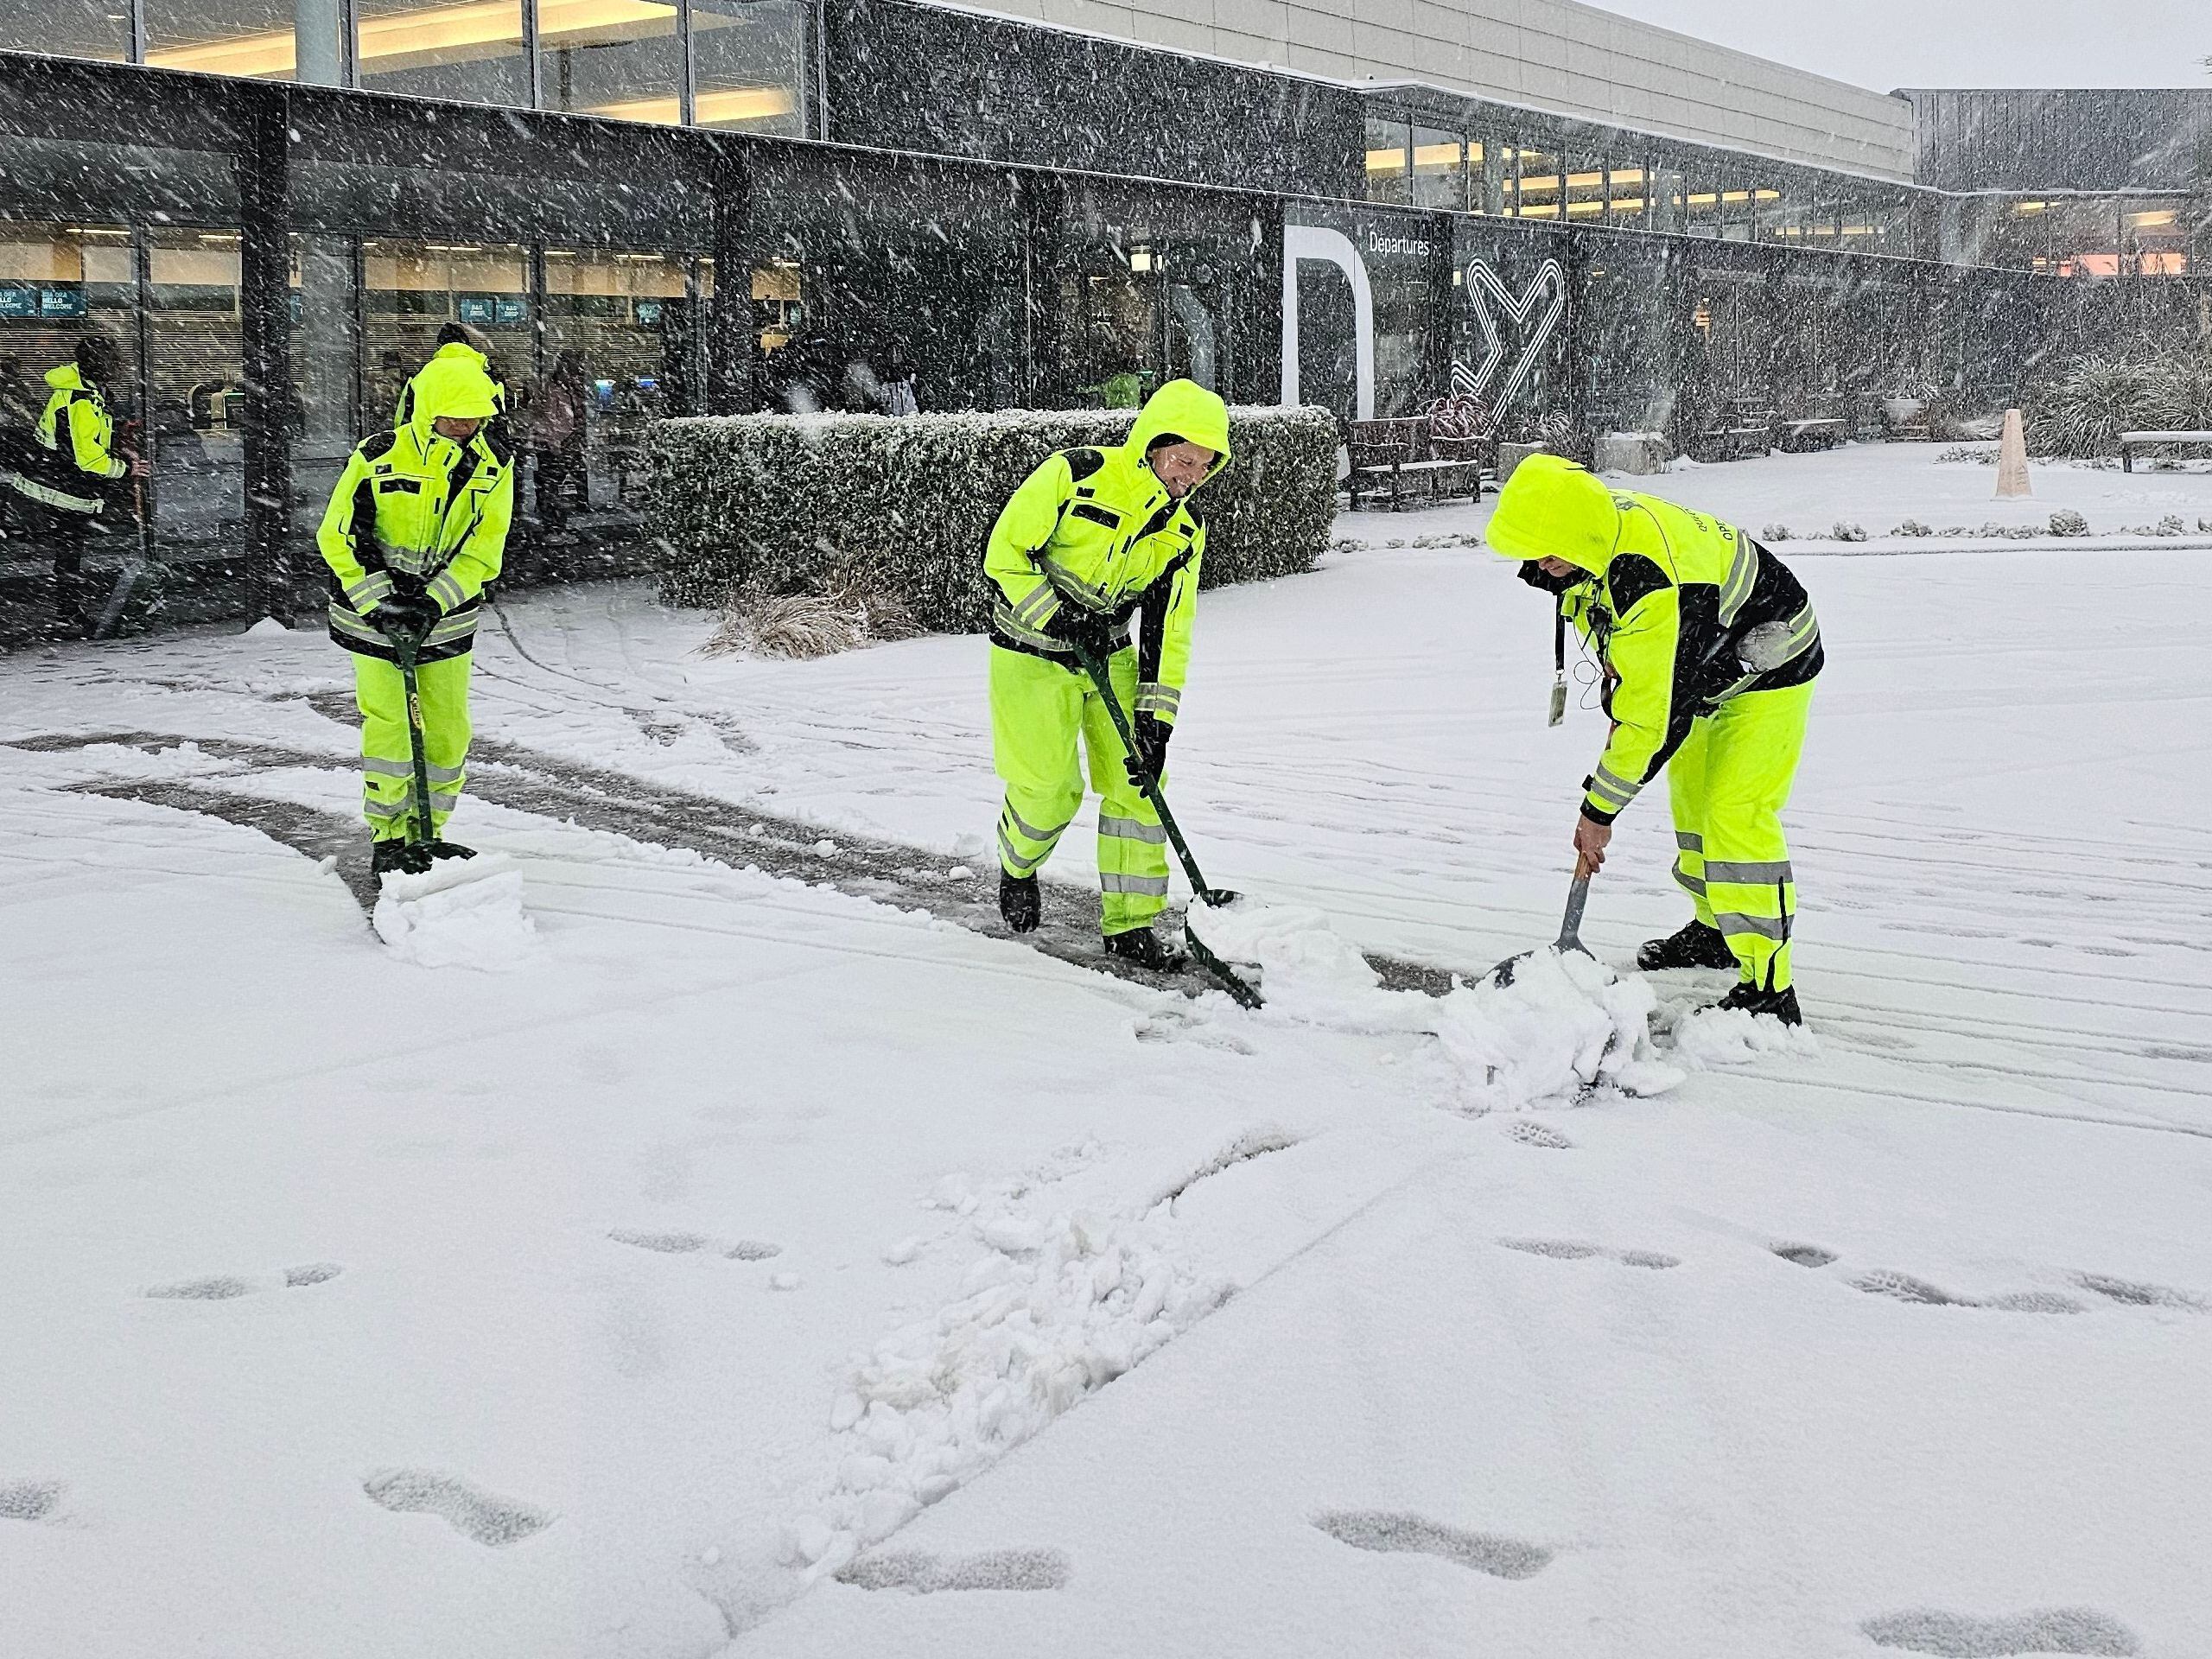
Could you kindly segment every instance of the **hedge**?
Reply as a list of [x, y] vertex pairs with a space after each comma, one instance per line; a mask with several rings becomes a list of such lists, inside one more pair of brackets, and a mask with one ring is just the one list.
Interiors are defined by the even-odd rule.
[[[1124, 442], [1132, 411], [1012, 411], [982, 414], [701, 416], [664, 420], [653, 428], [650, 522], [662, 597], [673, 604], [713, 607], [741, 582], [772, 593], [806, 593], [856, 585], [899, 601], [928, 629], [977, 632], [987, 626], [991, 596], [980, 564], [988, 531], [1004, 500], [1046, 454], [1060, 448]], [[1207, 587], [1309, 571], [1327, 543], [1334, 511], [1338, 430], [1325, 410], [1246, 407], [1230, 410], [1232, 464], [1196, 498], [1210, 529], [1202, 579]]]

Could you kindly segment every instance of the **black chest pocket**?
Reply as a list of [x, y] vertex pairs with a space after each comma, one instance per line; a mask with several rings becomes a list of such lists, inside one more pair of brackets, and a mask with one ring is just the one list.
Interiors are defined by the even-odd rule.
[[1110, 531], [1118, 531], [1122, 524], [1121, 517], [1111, 510], [1092, 502], [1084, 501], [1076, 504], [1071, 509], [1071, 516], [1101, 525]]
[[422, 487], [421, 480], [409, 478], [388, 477], [378, 480], [377, 488], [379, 493], [404, 493], [419, 495]]

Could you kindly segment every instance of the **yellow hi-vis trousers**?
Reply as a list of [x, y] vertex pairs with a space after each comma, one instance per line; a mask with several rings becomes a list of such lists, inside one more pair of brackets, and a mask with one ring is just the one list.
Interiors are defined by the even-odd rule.
[[1794, 875], [1779, 816], [1791, 790], [1802, 749], [1814, 686], [1810, 684], [1743, 694], [1698, 721], [1668, 766], [1669, 793], [1678, 845], [1675, 879], [1694, 897], [1698, 919], [1720, 931], [1735, 956], [1743, 981], [1776, 991], [1792, 985], [1791, 943], [1796, 905]]
[[[1156, 812], [1124, 770], [1125, 746], [1087, 673], [998, 645], [992, 646], [989, 678], [995, 766], [1007, 792], [996, 837], [1002, 869], [1016, 877], [1036, 874], [1082, 804], [1085, 785], [1077, 752], [1079, 735], [1087, 758], [1090, 784], [1101, 798], [1097, 824], [1103, 931], [1108, 936], [1147, 925], [1165, 908], [1168, 889], [1167, 848]], [[1109, 677], [1126, 718], [1134, 708], [1137, 683], [1135, 652], [1125, 648], [1109, 659]]]
[[[414, 808], [414, 785], [402, 672], [395, 664], [363, 655], [355, 655], [357, 703], [363, 718], [364, 814], [377, 841], [405, 838]], [[465, 654], [420, 665], [416, 671], [421, 702], [434, 836], [440, 836], [461, 795], [471, 733], [467, 696], [473, 655]]]

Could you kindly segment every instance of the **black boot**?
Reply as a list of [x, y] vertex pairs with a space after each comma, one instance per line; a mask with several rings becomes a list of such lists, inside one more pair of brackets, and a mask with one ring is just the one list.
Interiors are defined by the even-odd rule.
[[1104, 949], [1109, 955], [1155, 972], [1173, 973], [1181, 971], [1187, 964], [1187, 957], [1165, 944], [1150, 926], [1143, 926], [1105, 936]]
[[1764, 990], [1750, 982], [1740, 982], [1716, 1005], [1719, 1008], [1741, 1010], [1755, 1015], [1773, 1017], [1789, 1027], [1802, 1026], [1802, 1015], [1793, 986], [1778, 990]]
[[376, 840], [372, 849], [372, 873], [378, 876], [395, 873], [413, 874], [424, 873], [430, 868], [432, 855], [428, 848], [416, 846], [400, 837]]
[[1637, 953], [1637, 968], [1649, 971], [1687, 968], [1733, 969], [1738, 965], [1721, 931], [1694, 918], [1669, 937], [1644, 942]]
[[1007, 925], [1015, 933], [1025, 933], [1037, 929], [1041, 915], [1041, 897], [1039, 881], [1035, 876], [1017, 877], [1002, 871], [999, 892], [999, 904], [1001, 916]]
[[476, 855], [475, 851], [464, 846], [441, 839], [435, 839], [426, 844], [426, 850], [432, 860], [455, 859], [471, 859]]

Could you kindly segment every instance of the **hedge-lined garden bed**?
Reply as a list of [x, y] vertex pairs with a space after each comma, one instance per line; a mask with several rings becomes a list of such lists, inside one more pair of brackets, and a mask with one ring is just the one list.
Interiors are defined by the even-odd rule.
[[[716, 607], [735, 588], [779, 594], [864, 589], [902, 603], [919, 624], [936, 632], [978, 632], [987, 625], [991, 598], [980, 564], [988, 531], [1005, 499], [1047, 454], [1067, 448], [1124, 442], [1133, 411], [1015, 411], [891, 417], [867, 415], [700, 416], [667, 420], [655, 426], [650, 524], [663, 599], [679, 605]], [[1308, 571], [1326, 546], [1333, 518], [1338, 431], [1323, 409], [1235, 408], [1230, 412], [1232, 464], [1195, 498], [1210, 529], [1202, 578], [1207, 587]]]

